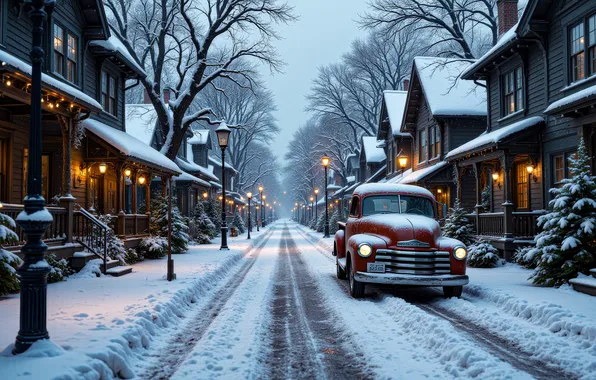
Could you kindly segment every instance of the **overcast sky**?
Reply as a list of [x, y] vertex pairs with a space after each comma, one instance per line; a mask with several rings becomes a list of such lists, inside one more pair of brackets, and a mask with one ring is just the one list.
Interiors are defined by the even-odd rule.
[[283, 74], [270, 75], [269, 69], [263, 68], [263, 76], [269, 89], [273, 91], [278, 108], [276, 116], [281, 130], [276, 142], [272, 148], [282, 162], [290, 139], [294, 131], [306, 122], [308, 115], [304, 110], [306, 103], [305, 98], [317, 73], [317, 68], [339, 60], [342, 54], [348, 51], [351, 41], [364, 35], [364, 31], [360, 30], [357, 24], [358, 16], [366, 11], [366, 0], [288, 0], [295, 8], [295, 13], [300, 17], [299, 21], [283, 27], [280, 31], [283, 39], [276, 43], [280, 56], [286, 63]]

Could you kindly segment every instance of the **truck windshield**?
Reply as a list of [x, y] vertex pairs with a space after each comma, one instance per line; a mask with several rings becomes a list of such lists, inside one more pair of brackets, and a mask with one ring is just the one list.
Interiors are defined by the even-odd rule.
[[432, 201], [427, 198], [407, 195], [378, 195], [364, 198], [362, 206], [362, 215], [365, 216], [377, 214], [399, 213], [406, 214], [414, 214], [426, 216], [432, 218], [434, 217], [434, 210]]

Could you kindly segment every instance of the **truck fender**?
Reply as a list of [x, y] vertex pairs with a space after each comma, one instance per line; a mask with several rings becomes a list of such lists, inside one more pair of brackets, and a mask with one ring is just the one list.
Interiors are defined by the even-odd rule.
[[[350, 260], [355, 271], [366, 271], [366, 262], [373, 262], [376, 254], [376, 250], [379, 249], [387, 248], [387, 243], [380, 237], [370, 234], [363, 233], [351, 236], [348, 240], [346, 250], [349, 252], [346, 254], [350, 255]], [[373, 254], [367, 258], [362, 258], [357, 252], [359, 246], [364, 243], [369, 244], [373, 247]]]
[[335, 235], [334, 240], [334, 247], [333, 256], [337, 255], [339, 259], [340, 258], [344, 258], [346, 256], [345, 249], [345, 234], [344, 230], [338, 230]]

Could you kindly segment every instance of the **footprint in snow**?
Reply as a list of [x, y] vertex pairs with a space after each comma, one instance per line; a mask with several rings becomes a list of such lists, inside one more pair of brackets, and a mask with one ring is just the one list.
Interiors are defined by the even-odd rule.
[[79, 314], [74, 314], [73, 317], [78, 318], [87, 318], [89, 315], [85, 313], [77, 313]]

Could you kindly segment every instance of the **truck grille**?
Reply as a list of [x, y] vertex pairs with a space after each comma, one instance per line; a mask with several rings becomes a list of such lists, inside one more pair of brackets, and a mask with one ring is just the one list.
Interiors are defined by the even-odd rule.
[[450, 274], [450, 253], [445, 251], [410, 251], [383, 249], [376, 250], [375, 262], [385, 263], [385, 273], [425, 275]]

